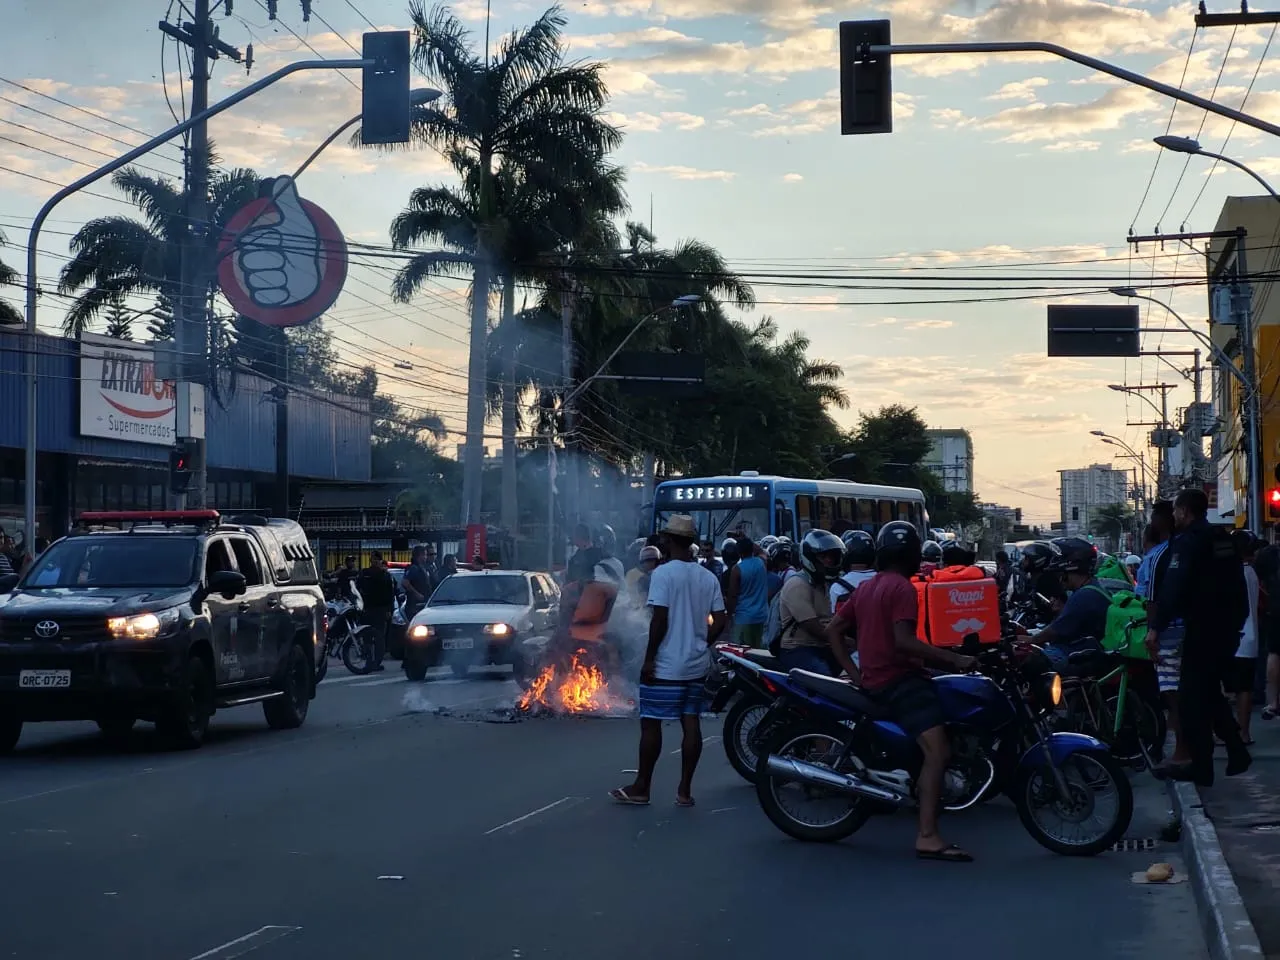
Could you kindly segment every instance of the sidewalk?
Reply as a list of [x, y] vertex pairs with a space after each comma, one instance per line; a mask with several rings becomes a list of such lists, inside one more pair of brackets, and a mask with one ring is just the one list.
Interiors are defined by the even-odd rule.
[[1269, 960], [1280, 960], [1280, 720], [1262, 721], [1255, 710], [1251, 733], [1257, 743], [1250, 749], [1255, 762], [1246, 774], [1231, 778], [1223, 776], [1225, 760], [1223, 749], [1218, 747], [1217, 776], [1213, 787], [1199, 791], [1205, 813], [1216, 833], [1224, 857], [1262, 948], [1262, 955]]

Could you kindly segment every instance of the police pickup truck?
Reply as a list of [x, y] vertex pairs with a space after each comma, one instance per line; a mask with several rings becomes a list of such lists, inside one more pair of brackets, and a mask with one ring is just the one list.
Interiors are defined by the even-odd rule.
[[125, 737], [138, 720], [152, 721], [171, 746], [193, 749], [204, 741], [212, 714], [222, 708], [261, 702], [267, 724], [276, 730], [301, 726], [316, 691], [316, 663], [323, 654], [324, 602], [314, 555], [298, 523], [249, 515], [223, 519], [216, 510], [160, 512], [140, 511], [85, 513], [79, 517], [79, 531], [53, 543], [29, 569], [0, 608], [0, 754], [13, 750], [27, 721], [94, 720], [108, 737]]

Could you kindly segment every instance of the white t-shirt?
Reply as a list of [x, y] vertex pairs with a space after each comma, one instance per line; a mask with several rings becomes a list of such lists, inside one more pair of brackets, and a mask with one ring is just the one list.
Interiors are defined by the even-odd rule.
[[1257, 616], [1259, 595], [1259, 581], [1255, 571], [1251, 565], [1245, 564], [1243, 569], [1248, 593], [1249, 609], [1248, 617], [1241, 632], [1241, 637], [1236, 656], [1242, 658], [1256, 658], [1258, 654]]
[[852, 585], [854, 589], [875, 576], [876, 571], [872, 570], [844, 572], [840, 578], [833, 582], [829, 590], [829, 598], [832, 611], [836, 609], [837, 601], [846, 594], [852, 592], [839, 581], [843, 580]]
[[725, 609], [718, 577], [696, 562], [672, 560], [657, 567], [651, 575], [648, 597], [649, 607], [665, 607], [668, 611], [667, 633], [657, 652], [654, 671], [655, 677], [664, 680], [696, 680], [705, 676], [710, 666], [711, 654], [707, 641], [708, 631], [708, 615]]

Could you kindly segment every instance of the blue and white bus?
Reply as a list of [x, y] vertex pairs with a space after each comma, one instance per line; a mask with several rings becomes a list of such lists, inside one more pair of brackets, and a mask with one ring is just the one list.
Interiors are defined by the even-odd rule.
[[650, 531], [658, 532], [672, 514], [692, 515], [702, 540], [717, 543], [741, 529], [755, 541], [768, 534], [787, 536], [798, 542], [810, 529], [862, 529], [874, 536], [882, 524], [902, 519], [915, 525], [924, 539], [928, 533], [928, 516], [923, 493], [919, 489], [856, 483], [840, 480], [806, 480], [759, 474], [755, 471], [744, 471], [736, 476], [672, 479], [656, 486]]

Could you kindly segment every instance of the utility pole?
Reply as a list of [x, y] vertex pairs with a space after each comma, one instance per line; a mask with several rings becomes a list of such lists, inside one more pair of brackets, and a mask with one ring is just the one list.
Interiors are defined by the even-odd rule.
[[1256, 356], [1252, 317], [1252, 292], [1247, 267], [1245, 244], [1245, 230], [1241, 227], [1237, 232], [1235, 251], [1235, 281], [1232, 286], [1231, 309], [1237, 323], [1242, 359], [1242, 372], [1246, 383], [1253, 385], [1253, 389], [1247, 390], [1243, 406], [1242, 431], [1249, 451], [1248, 514], [1249, 526], [1255, 535], [1262, 536], [1265, 528], [1264, 492], [1262, 470], [1261, 416], [1256, 364]]
[[[185, 216], [182, 235], [180, 286], [175, 305], [175, 342], [182, 375], [176, 385], [177, 403], [177, 438], [189, 452], [192, 463], [192, 481], [187, 493], [175, 495], [175, 508], [205, 506], [207, 481], [207, 453], [205, 439], [205, 384], [212, 373], [209, 363], [210, 328], [207, 263], [209, 225], [207, 219], [209, 156], [207, 121], [201, 120], [191, 128], [184, 158]], [[241, 51], [220, 41], [211, 19], [210, 0], [193, 0], [193, 20], [176, 26], [162, 20], [159, 30], [191, 48], [191, 117], [197, 116], [208, 108], [209, 62], [222, 54], [240, 63]]]

